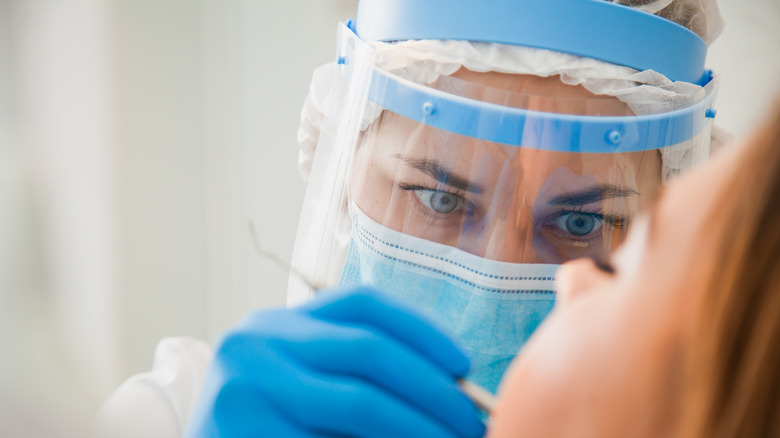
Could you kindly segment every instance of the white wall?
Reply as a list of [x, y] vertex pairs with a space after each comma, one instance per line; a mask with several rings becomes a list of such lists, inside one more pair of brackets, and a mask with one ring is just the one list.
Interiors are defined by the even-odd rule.
[[36, 0], [12, 1], [4, 0], [3, 9], [8, 27], [2, 31], [8, 41], [6, 58], [0, 60], [8, 66], [10, 93], [5, 94], [12, 104], [7, 117], [11, 122], [9, 138], [16, 138], [12, 149], [25, 159], [23, 169], [30, 181], [29, 194], [37, 214], [35, 226], [44, 247], [44, 255], [38, 262], [47, 267], [42, 277], [61, 323], [52, 322], [52, 326], [63, 327], [62, 337], [67, 349], [83, 359], [82, 366], [97, 387], [104, 390], [116, 381], [120, 367], [119, 354], [123, 347], [118, 341], [115, 308], [118, 263], [116, 209], [117, 204], [116, 181], [113, 174], [117, 148], [114, 71], [109, 60], [113, 50], [111, 42], [111, 10], [106, 2], [99, 0]]
[[721, 86], [716, 104], [718, 111], [716, 118], [716, 123], [739, 138], [749, 134], [754, 127], [763, 120], [764, 115], [780, 92], [780, 0], [719, 0], [720, 9], [727, 25], [720, 37], [714, 42], [709, 51], [707, 61], [708, 67], [721, 74]]
[[296, 127], [312, 68], [333, 58], [336, 22], [354, 14], [357, 0], [301, 0], [296, 2], [235, 0], [0, 0], [2, 107], [4, 138], [18, 132], [14, 146], [31, 152], [40, 198], [41, 232], [53, 270], [48, 276], [69, 340], [103, 395], [130, 374], [150, 368], [155, 343], [164, 336], [191, 335], [210, 341], [253, 308], [284, 304], [287, 273], [251, 254], [247, 222], [253, 219], [265, 247], [289, 259], [304, 187], [297, 172]]
[[207, 293], [206, 191], [204, 141], [204, 119], [201, 15], [198, 3], [186, 0], [148, 1], [120, 0], [114, 2], [114, 26], [117, 99], [120, 150], [115, 165], [115, 175], [118, 185], [119, 283], [116, 313], [119, 324], [122, 374], [150, 367], [155, 340], [166, 334], [205, 337], [208, 314], [204, 298]]
[[263, 246], [289, 260], [304, 188], [297, 170], [297, 148], [295, 137], [300, 112], [313, 68], [333, 58], [336, 22], [354, 14], [357, 1], [327, 0], [276, 2], [245, 0], [116, 0], [121, 152], [118, 168], [121, 191], [121, 272], [119, 296], [120, 340], [125, 375], [149, 368], [155, 343], [163, 336], [188, 335], [211, 341], [223, 330], [237, 323], [250, 309], [284, 304], [287, 273], [253, 254], [247, 222], [253, 220]]

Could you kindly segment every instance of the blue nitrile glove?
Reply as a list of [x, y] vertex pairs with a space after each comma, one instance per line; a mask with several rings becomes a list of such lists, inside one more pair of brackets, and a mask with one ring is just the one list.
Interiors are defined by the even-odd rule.
[[218, 348], [197, 407], [188, 428], [187, 437], [329, 437], [338, 436], [361, 437], [481, 437], [485, 431], [475, 406], [457, 387], [456, 378], [466, 375], [469, 366], [468, 359], [448, 338], [415, 312], [384, 294], [368, 287], [330, 292], [301, 307], [256, 312], [239, 327], [225, 336]]

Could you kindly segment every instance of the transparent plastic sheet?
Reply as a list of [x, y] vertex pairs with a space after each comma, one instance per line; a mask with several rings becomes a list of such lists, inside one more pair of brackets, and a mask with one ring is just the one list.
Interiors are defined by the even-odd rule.
[[[558, 123], [541, 123], [529, 115], [526, 126], [513, 127], [534, 142], [534, 147], [486, 140], [500, 131], [493, 116], [453, 109], [447, 115], [457, 122], [447, 125], [457, 131], [464, 123], [476, 126], [479, 136], [473, 137], [435, 127], [427, 117], [416, 121], [380, 106], [379, 99], [396, 91], [377, 84], [374, 51], [366, 45], [358, 45], [342, 71], [333, 90], [347, 86], [347, 97], [339, 115], [321, 126], [292, 262], [296, 269], [320, 285], [368, 284], [409, 300], [455, 336], [473, 356], [476, 374], [469, 378], [492, 390], [511, 359], [554, 304], [553, 278], [557, 265], [578, 257], [605, 259], [624, 238], [642, 203], [652, 198], [668, 175], [661, 161], [671, 155], [686, 166], [707, 159], [710, 119], [700, 115], [687, 141], [658, 148], [613, 153], [587, 144], [566, 143], [571, 150], [546, 150], [545, 141], [559, 141]], [[452, 96], [452, 102], [482, 101], [491, 112], [504, 107], [508, 118], [517, 107], [539, 114], [563, 114], [576, 119], [618, 118], [629, 130], [634, 127], [631, 107], [611, 96], [596, 96], [583, 88], [561, 82], [558, 78], [473, 72], [462, 69], [423, 86]], [[309, 299], [312, 291], [293, 275], [287, 302], [292, 305]], [[702, 94], [713, 95], [714, 82]], [[654, 133], [661, 140], [668, 134]]]
[[[389, 72], [421, 84], [429, 84], [463, 69], [478, 72], [493, 71], [542, 77], [556, 76], [569, 85], [581, 85], [593, 94], [616, 97], [627, 104], [636, 115], [661, 114], [691, 106], [705, 98], [718, 84], [717, 74], [706, 87], [682, 82], [673, 82], [652, 70], [642, 72], [592, 59], [527, 47], [496, 44], [473, 43], [462, 41], [415, 40], [390, 44], [374, 42], [368, 43], [376, 51], [375, 62]], [[299, 146], [299, 169], [306, 180], [318, 142], [320, 127], [329, 123], [334, 114], [342, 111], [347, 93], [345, 89], [332, 86], [340, 74], [339, 67], [335, 62], [319, 67], [315, 72], [301, 116], [301, 124], [298, 134]], [[664, 155], [664, 175], [673, 176], [689, 166], [691, 156], [701, 155], [702, 151], [683, 151], [684, 143], [677, 148], [677, 153]], [[713, 129], [713, 143], [728, 142], [728, 136], [721, 130]], [[367, 114], [376, 117], [381, 113], [381, 107], [374, 105]], [[363, 129], [373, 121], [373, 117], [363, 117]]]
[[547, 263], [560, 264], [571, 259], [585, 257], [604, 259], [624, 237], [630, 220], [637, 212], [643, 200], [651, 198], [661, 184], [661, 156], [656, 150], [611, 154], [585, 154], [577, 152], [562, 152], [503, 145], [477, 140], [420, 124], [390, 112], [385, 112], [363, 135], [350, 172], [350, 196], [356, 207], [377, 223], [403, 233], [463, 250], [487, 259], [516, 263]]
[[[327, 75], [333, 83], [323, 99], [325, 105], [338, 106], [341, 111], [329, 111], [330, 119], [318, 127], [317, 152], [313, 158], [296, 237], [291, 263], [296, 269], [320, 285], [333, 286], [338, 284], [349, 243], [352, 222], [347, 207], [348, 177], [354, 149], [362, 132], [361, 125], [370, 103], [367, 98], [367, 90], [370, 82], [374, 50], [362, 44], [352, 48], [355, 52], [350, 67], [353, 73], [350, 79], [340, 73]], [[288, 306], [305, 302], [313, 296], [311, 288], [296, 275], [290, 274], [287, 300]]]

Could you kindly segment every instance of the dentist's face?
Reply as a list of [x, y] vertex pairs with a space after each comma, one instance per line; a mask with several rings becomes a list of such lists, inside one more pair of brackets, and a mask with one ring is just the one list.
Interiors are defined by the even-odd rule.
[[[656, 151], [615, 154], [594, 154], [555, 152], [498, 144], [467, 137], [430, 127], [386, 111], [368, 131], [356, 153], [350, 185], [350, 193], [357, 206], [373, 220], [397, 231], [458, 248], [489, 259], [518, 263], [561, 263], [579, 257], [605, 258], [624, 238], [630, 223], [642, 202], [653, 195], [660, 185], [660, 154]], [[616, 98], [596, 96], [581, 87], [563, 84], [557, 77], [543, 78], [495, 73], [477, 73], [461, 70], [454, 75], [456, 80], [442, 78], [435, 86], [446, 91], [485, 101], [540, 111], [587, 115], [626, 115], [631, 111]]]
[[528, 342], [508, 372], [499, 390], [500, 405], [494, 414], [490, 437], [494, 438], [513, 437], [675, 437], [682, 379], [683, 357], [690, 333], [692, 317], [713, 267], [716, 242], [709, 238], [725, 225], [713, 214], [724, 177], [732, 170], [733, 158], [725, 154], [706, 167], [696, 170], [671, 185], [651, 211], [638, 219], [625, 244], [611, 256], [608, 266], [599, 268], [591, 260], [578, 260], [562, 265], [557, 274], [558, 299], [555, 309]]

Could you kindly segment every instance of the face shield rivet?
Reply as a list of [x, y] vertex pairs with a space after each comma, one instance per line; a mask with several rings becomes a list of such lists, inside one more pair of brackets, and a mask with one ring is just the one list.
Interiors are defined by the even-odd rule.
[[337, 64], [343, 65], [347, 63], [346, 61], [346, 57], [342, 56], [338, 56], [337, 60]]
[[606, 138], [607, 142], [612, 145], [615, 146], [619, 144], [622, 140], [622, 135], [619, 131], [615, 130], [612, 130], [607, 133]]
[[429, 102], [425, 102], [422, 106], [422, 110], [424, 114], [428, 115], [432, 115], [433, 114], [435, 110], [435, 106], [433, 103]]

